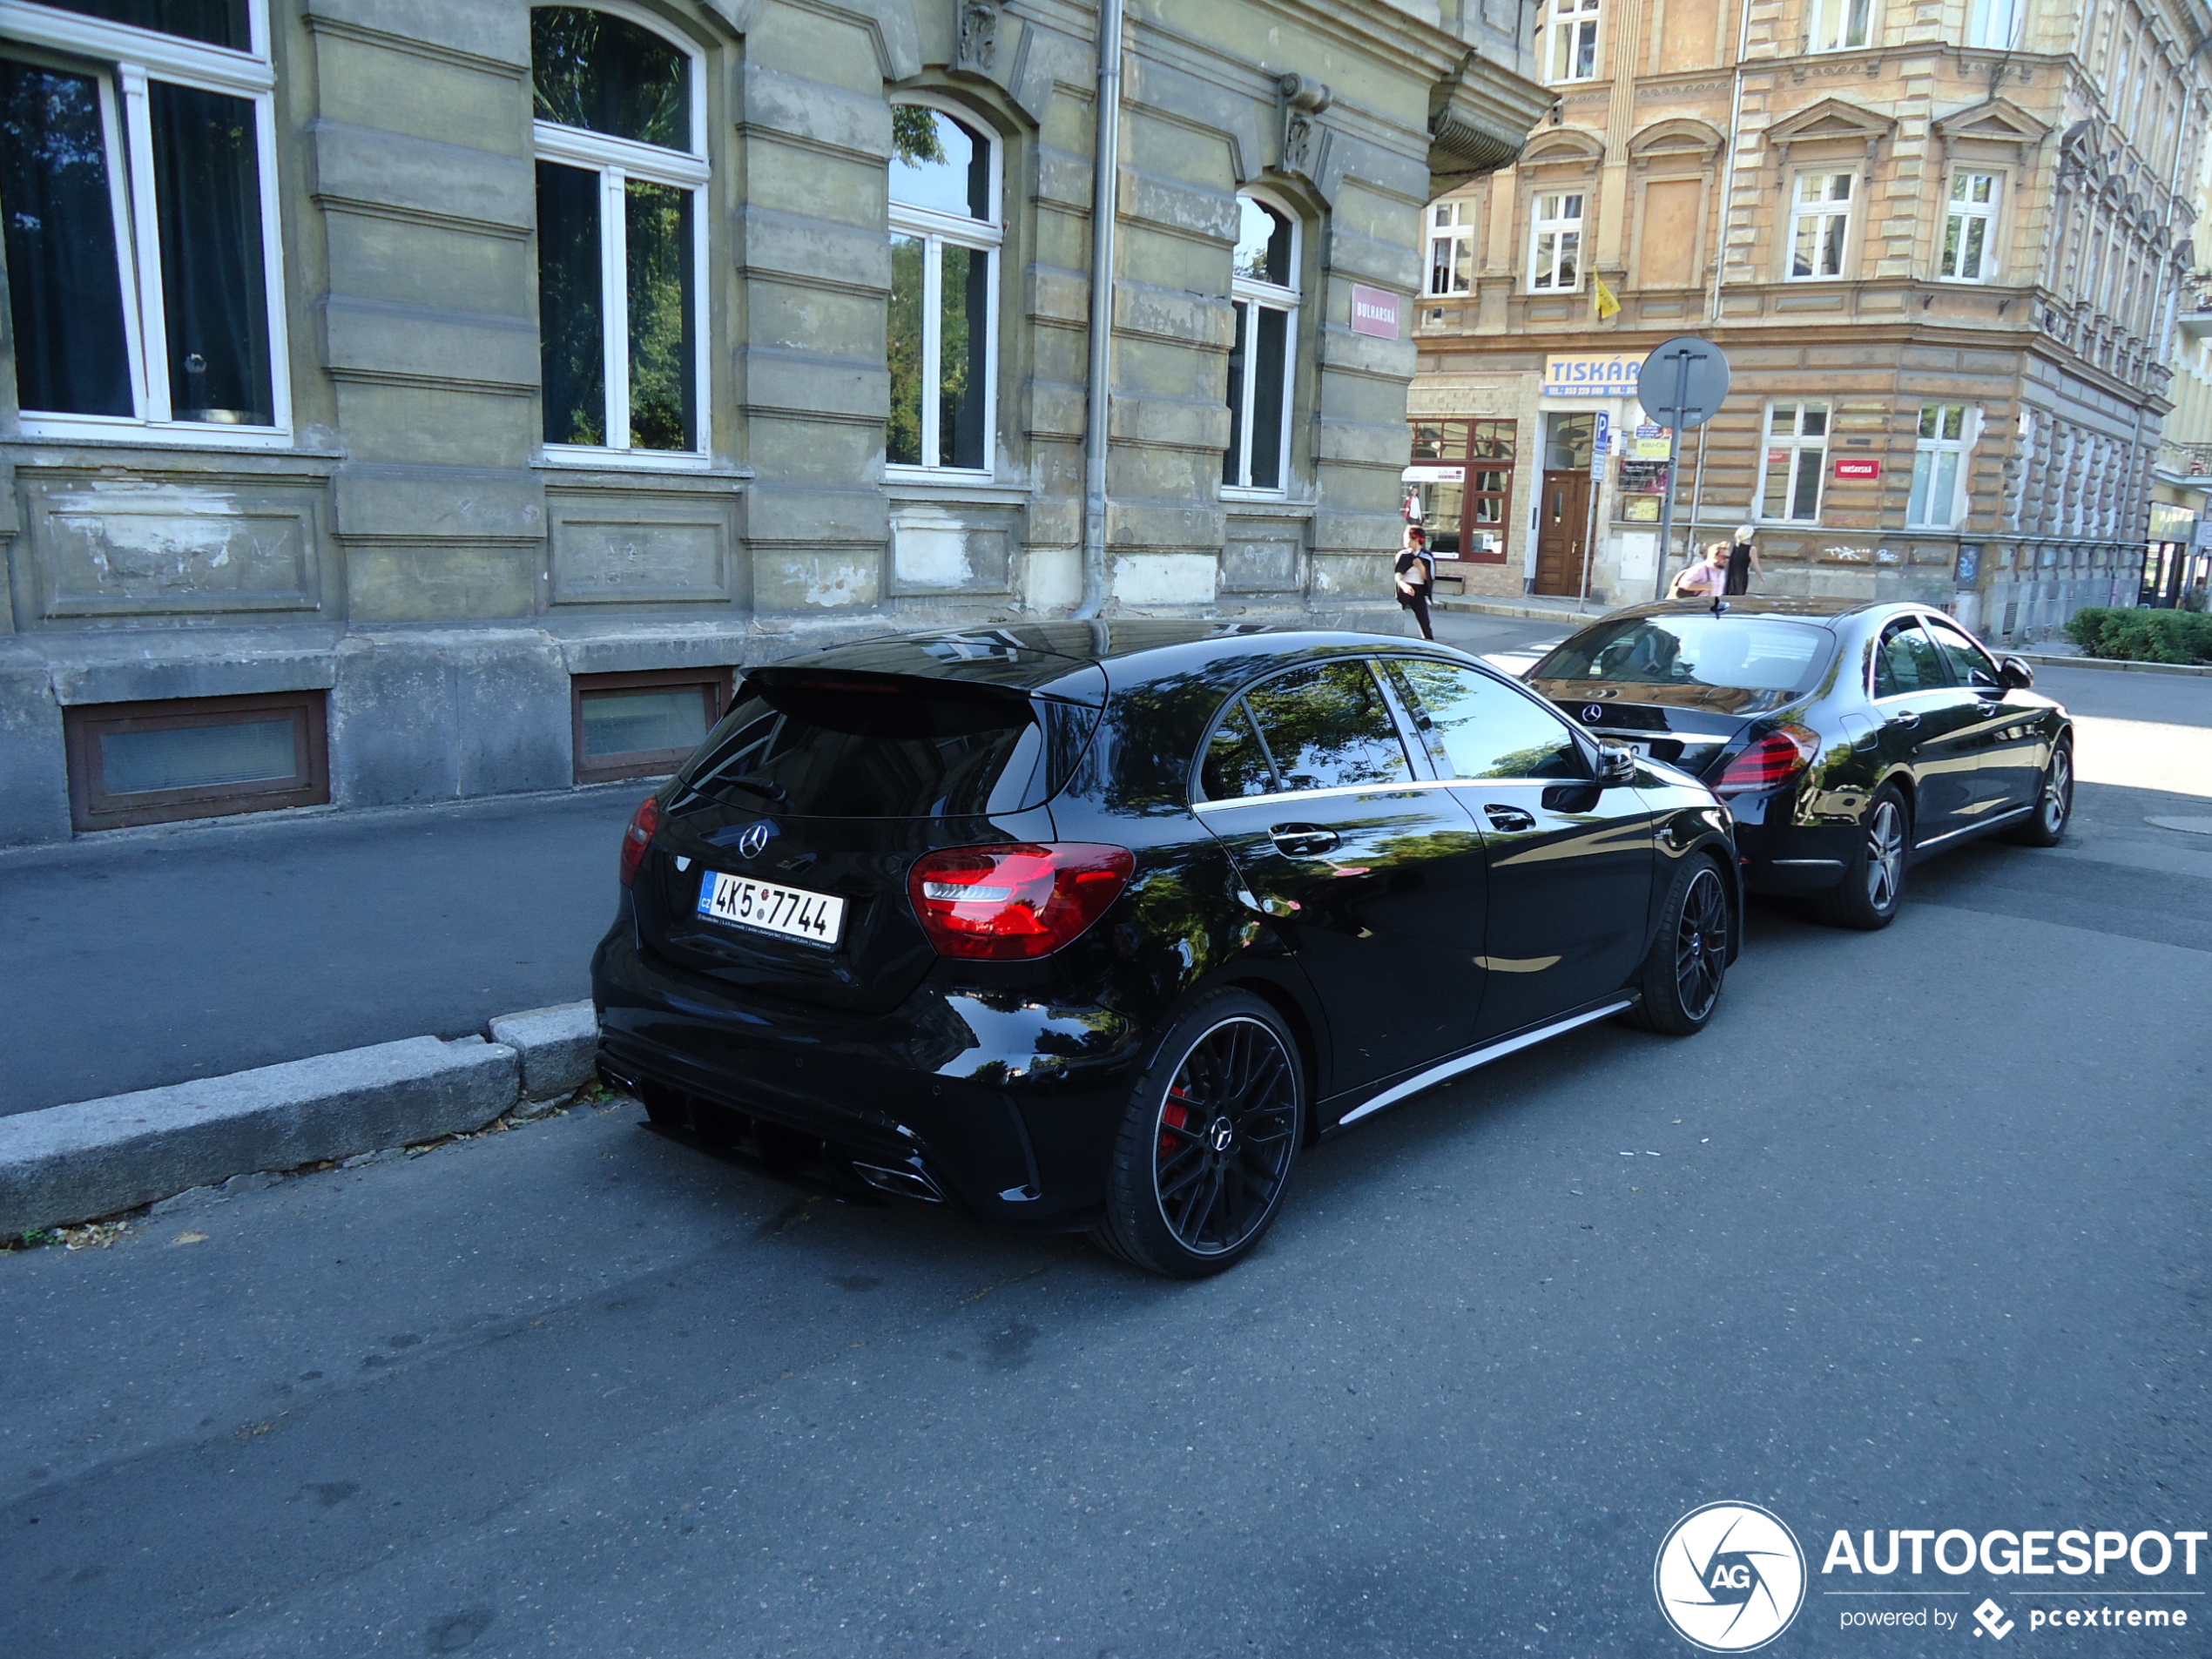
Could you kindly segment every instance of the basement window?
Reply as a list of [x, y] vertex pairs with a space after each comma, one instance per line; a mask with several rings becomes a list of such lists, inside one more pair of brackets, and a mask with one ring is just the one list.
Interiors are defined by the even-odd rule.
[[702, 743], [730, 702], [732, 674], [726, 667], [574, 676], [572, 679], [575, 780], [581, 784], [671, 774]]
[[320, 690], [254, 696], [80, 705], [64, 711], [74, 826], [89, 831], [323, 804], [329, 800], [325, 693]]

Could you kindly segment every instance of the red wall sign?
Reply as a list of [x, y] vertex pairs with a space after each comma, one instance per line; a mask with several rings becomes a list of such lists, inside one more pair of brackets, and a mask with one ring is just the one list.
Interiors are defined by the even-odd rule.
[[1351, 298], [1351, 327], [1354, 333], [1395, 340], [1401, 336], [1401, 297], [1389, 292], [1362, 284], [1353, 284]]
[[1833, 476], [1838, 479], [1875, 479], [1880, 476], [1881, 464], [1879, 459], [1838, 457], [1833, 462]]

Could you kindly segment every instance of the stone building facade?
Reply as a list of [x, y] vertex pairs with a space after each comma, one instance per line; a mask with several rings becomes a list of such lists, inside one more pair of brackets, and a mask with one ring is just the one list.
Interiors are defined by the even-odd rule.
[[664, 771], [710, 718], [737, 668], [840, 637], [1028, 615], [1388, 616], [1423, 204], [1511, 158], [1542, 107], [1516, 0], [1129, 0], [1117, 52], [1119, 132], [1103, 501], [1087, 476], [1102, 0], [0, 0], [0, 187], [9, 288], [0, 351], [0, 845], [212, 812], [427, 801]]
[[1537, 44], [1554, 104], [1514, 165], [1447, 194], [1430, 212], [1410, 494], [1467, 521], [1454, 574], [1466, 591], [1579, 593], [1616, 604], [1653, 597], [1665, 447], [1632, 396], [1642, 357], [1674, 334], [1707, 335], [1729, 355], [1734, 386], [1717, 419], [1682, 442], [1673, 558], [1755, 522], [1770, 590], [1910, 598], [1943, 604], [1996, 638], [2043, 639], [2081, 604], [2131, 603], [2143, 564], [2154, 462], [2169, 401], [2176, 293], [2194, 264], [2195, 185], [2208, 112], [2205, 40], [2212, 16], [2195, 0], [1547, 0]]

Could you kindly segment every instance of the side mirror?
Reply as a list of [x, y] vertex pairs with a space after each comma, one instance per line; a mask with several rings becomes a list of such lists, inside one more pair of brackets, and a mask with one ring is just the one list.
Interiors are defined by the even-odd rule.
[[2026, 690], [2033, 687], [2034, 681], [2033, 666], [2019, 656], [2007, 656], [2000, 660], [2000, 675], [2004, 686], [2009, 689]]
[[1601, 741], [1598, 746], [1599, 754], [1595, 780], [1602, 786], [1628, 785], [1633, 781], [1636, 772], [1636, 758], [1633, 752], [1616, 743]]

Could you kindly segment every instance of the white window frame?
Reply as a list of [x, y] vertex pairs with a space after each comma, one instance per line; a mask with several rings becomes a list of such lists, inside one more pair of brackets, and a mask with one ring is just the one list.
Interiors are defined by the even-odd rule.
[[[1291, 204], [1263, 190], [1240, 191], [1239, 199], [1251, 199], [1286, 219], [1291, 230], [1291, 285], [1285, 287], [1232, 272], [1231, 295], [1234, 321], [1245, 362], [1237, 427], [1237, 483], [1222, 483], [1219, 493], [1222, 499], [1282, 500], [1290, 495], [1293, 475], [1292, 435], [1300, 358], [1300, 316], [1304, 251], [1302, 216]], [[1283, 482], [1278, 487], [1252, 484], [1252, 415], [1258, 381], [1257, 318], [1263, 308], [1285, 314], [1284, 378], [1278, 448]]]
[[[1852, 218], [1857, 201], [1858, 174], [1851, 169], [1808, 167], [1797, 172], [1791, 182], [1789, 233], [1783, 249], [1784, 280], [1803, 282], [1844, 280], [1849, 278], [1852, 248]], [[1802, 226], [1811, 221], [1822, 226], [1816, 233], [1816, 254], [1828, 244], [1827, 222], [1840, 219], [1843, 226], [1836, 253], [1837, 268], [1831, 271], [1815, 269], [1801, 275], [1794, 270]], [[1804, 193], [1810, 181], [1822, 180], [1824, 193], [1839, 179], [1844, 182], [1844, 193], [1840, 199], [1825, 193], [1808, 201]]]
[[[1762, 417], [1763, 439], [1758, 459], [1758, 495], [1754, 511], [1754, 520], [1776, 523], [1817, 524], [1824, 498], [1828, 469], [1828, 450], [1833, 420], [1833, 405], [1824, 399], [1769, 400]], [[1809, 516], [1791, 516], [1788, 511], [1791, 502], [1770, 503], [1766, 497], [1771, 453], [1778, 448], [1789, 452], [1784, 464], [1785, 489], [1793, 492], [1802, 463], [1800, 458], [1804, 453], [1817, 453], [1815, 497]], [[1817, 408], [1821, 412], [1823, 430], [1817, 437], [1802, 434], [1804, 411]], [[1791, 411], [1791, 429], [1784, 435], [1774, 432], [1776, 414], [1784, 408]]]
[[[1998, 265], [1998, 226], [2006, 177], [1995, 169], [1953, 168], [1944, 199], [1943, 231], [1937, 249], [1937, 280], [1958, 283], [1985, 284], [1994, 280]], [[1972, 225], [1978, 220], [1983, 226], [1979, 266], [1972, 273], [1943, 269], [1955, 226], [1960, 264], [1964, 263]], [[1971, 184], [1965, 199], [1957, 194], [1960, 180], [1988, 179], [1988, 200], [1973, 201]]]
[[[1971, 455], [1979, 434], [1981, 411], [1979, 407], [1962, 403], [1932, 404], [1923, 405], [1919, 419], [1923, 435], [1917, 436], [1913, 471], [1907, 508], [1907, 527], [1911, 529], [1955, 529], [1963, 520]], [[1932, 481], [1942, 461], [1948, 457], [1953, 465], [1948, 500], [1940, 503], [1924, 501], [1924, 491], [1932, 493]], [[1958, 436], [1942, 435], [1947, 413], [1956, 413]], [[1925, 434], [1932, 415], [1935, 432]]]
[[[1593, 81], [1602, 78], [1603, 71], [1602, 0], [1550, 0], [1546, 8], [1548, 16], [1543, 65], [1547, 84], [1561, 84]], [[1588, 45], [1588, 71], [1578, 72], [1583, 46]]]
[[1816, 53], [1855, 50], [1878, 44], [1879, 0], [1808, 0], [1807, 51]]
[[1971, 0], [1966, 44], [1971, 47], [1991, 50], [2011, 50], [2019, 39], [2026, 9], [2025, 0]]
[[[705, 61], [704, 51], [641, 8], [605, 0], [572, 0], [582, 9], [601, 11], [641, 28], [685, 56], [689, 84], [689, 153], [536, 118], [532, 122], [534, 159], [597, 172], [599, 177], [603, 383], [606, 402], [605, 445], [542, 442], [540, 459], [554, 464], [692, 469], [708, 465], [711, 453], [710, 382], [709, 223]], [[695, 447], [688, 451], [636, 449], [631, 441], [626, 183], [631, 180], [689, 190], [693, 197], [692, 229]]]
[[[1527, 284], [1530, 293], [1551, 294], [1581, 293], [1588, 262], [1582, 258], [1588, 192], [1578, 190], [1537, 191], [1532, 203]], [[1575, 241], [1573, 282], [1562, 285], [1559, 282], [1560, 251], [1565, 238], [1571, 235]], [[1574, 212], [1546, 217], [1546, 202], [1574, 202]], [[1546, 250], [1546, 237], [1552, 239], [1548, 259]]]
[[[237, 51], [18, 0], [0, 0], [0, 37], [12, 44], [62, 56], [54, 66], [91, 74], [99, 88], [134, 415], [23, 411], [18, 429], [24, 438], [139, 441], [157, 433], [165, 443], [226, 448], [286, 448], [292, 441], [293, 417], [283, 248], [276, 162], [275, 87], [266, 0], [247, 0], [249, 51]], [[251, 101], [253, 105], [273, 421], [265, 428], [177, 420], [172, 407], [150, 110], [150, 83], [157, 81]]]
[[980, 469], [925, 462], [886, 464], [887, 481], [989, 482], [996, 477], [1000, 311], [1004, 262], [1003, 143], [995, 128], [971, 106], [927, 91], [900, 92], [892, 102], [940, 111], [982, 138], [988, 147], [989, 219], [988, 223], [889, 200], [889, 234], [919, 237], [923, 240], [921, 452], [926, 457], [941, 453], [942, 250], [948, 245], [989, 253], [989, 280], [987, 285], [983, 423], [986, 462]]
[[[1463, 199], [1433, 203], [1429, 212], [1428, 257], [1426, 293], [1431, 297], [1458, 297], [1473, 292], [1473, 255], [1475, 226], [1466, 218], [1468, 201]], [[1467, 270], [1467, 280], [1460, 282], [1458, 276], [1463, 260]], [[1440, 274], [1444, 285], [1438, 286]]]

